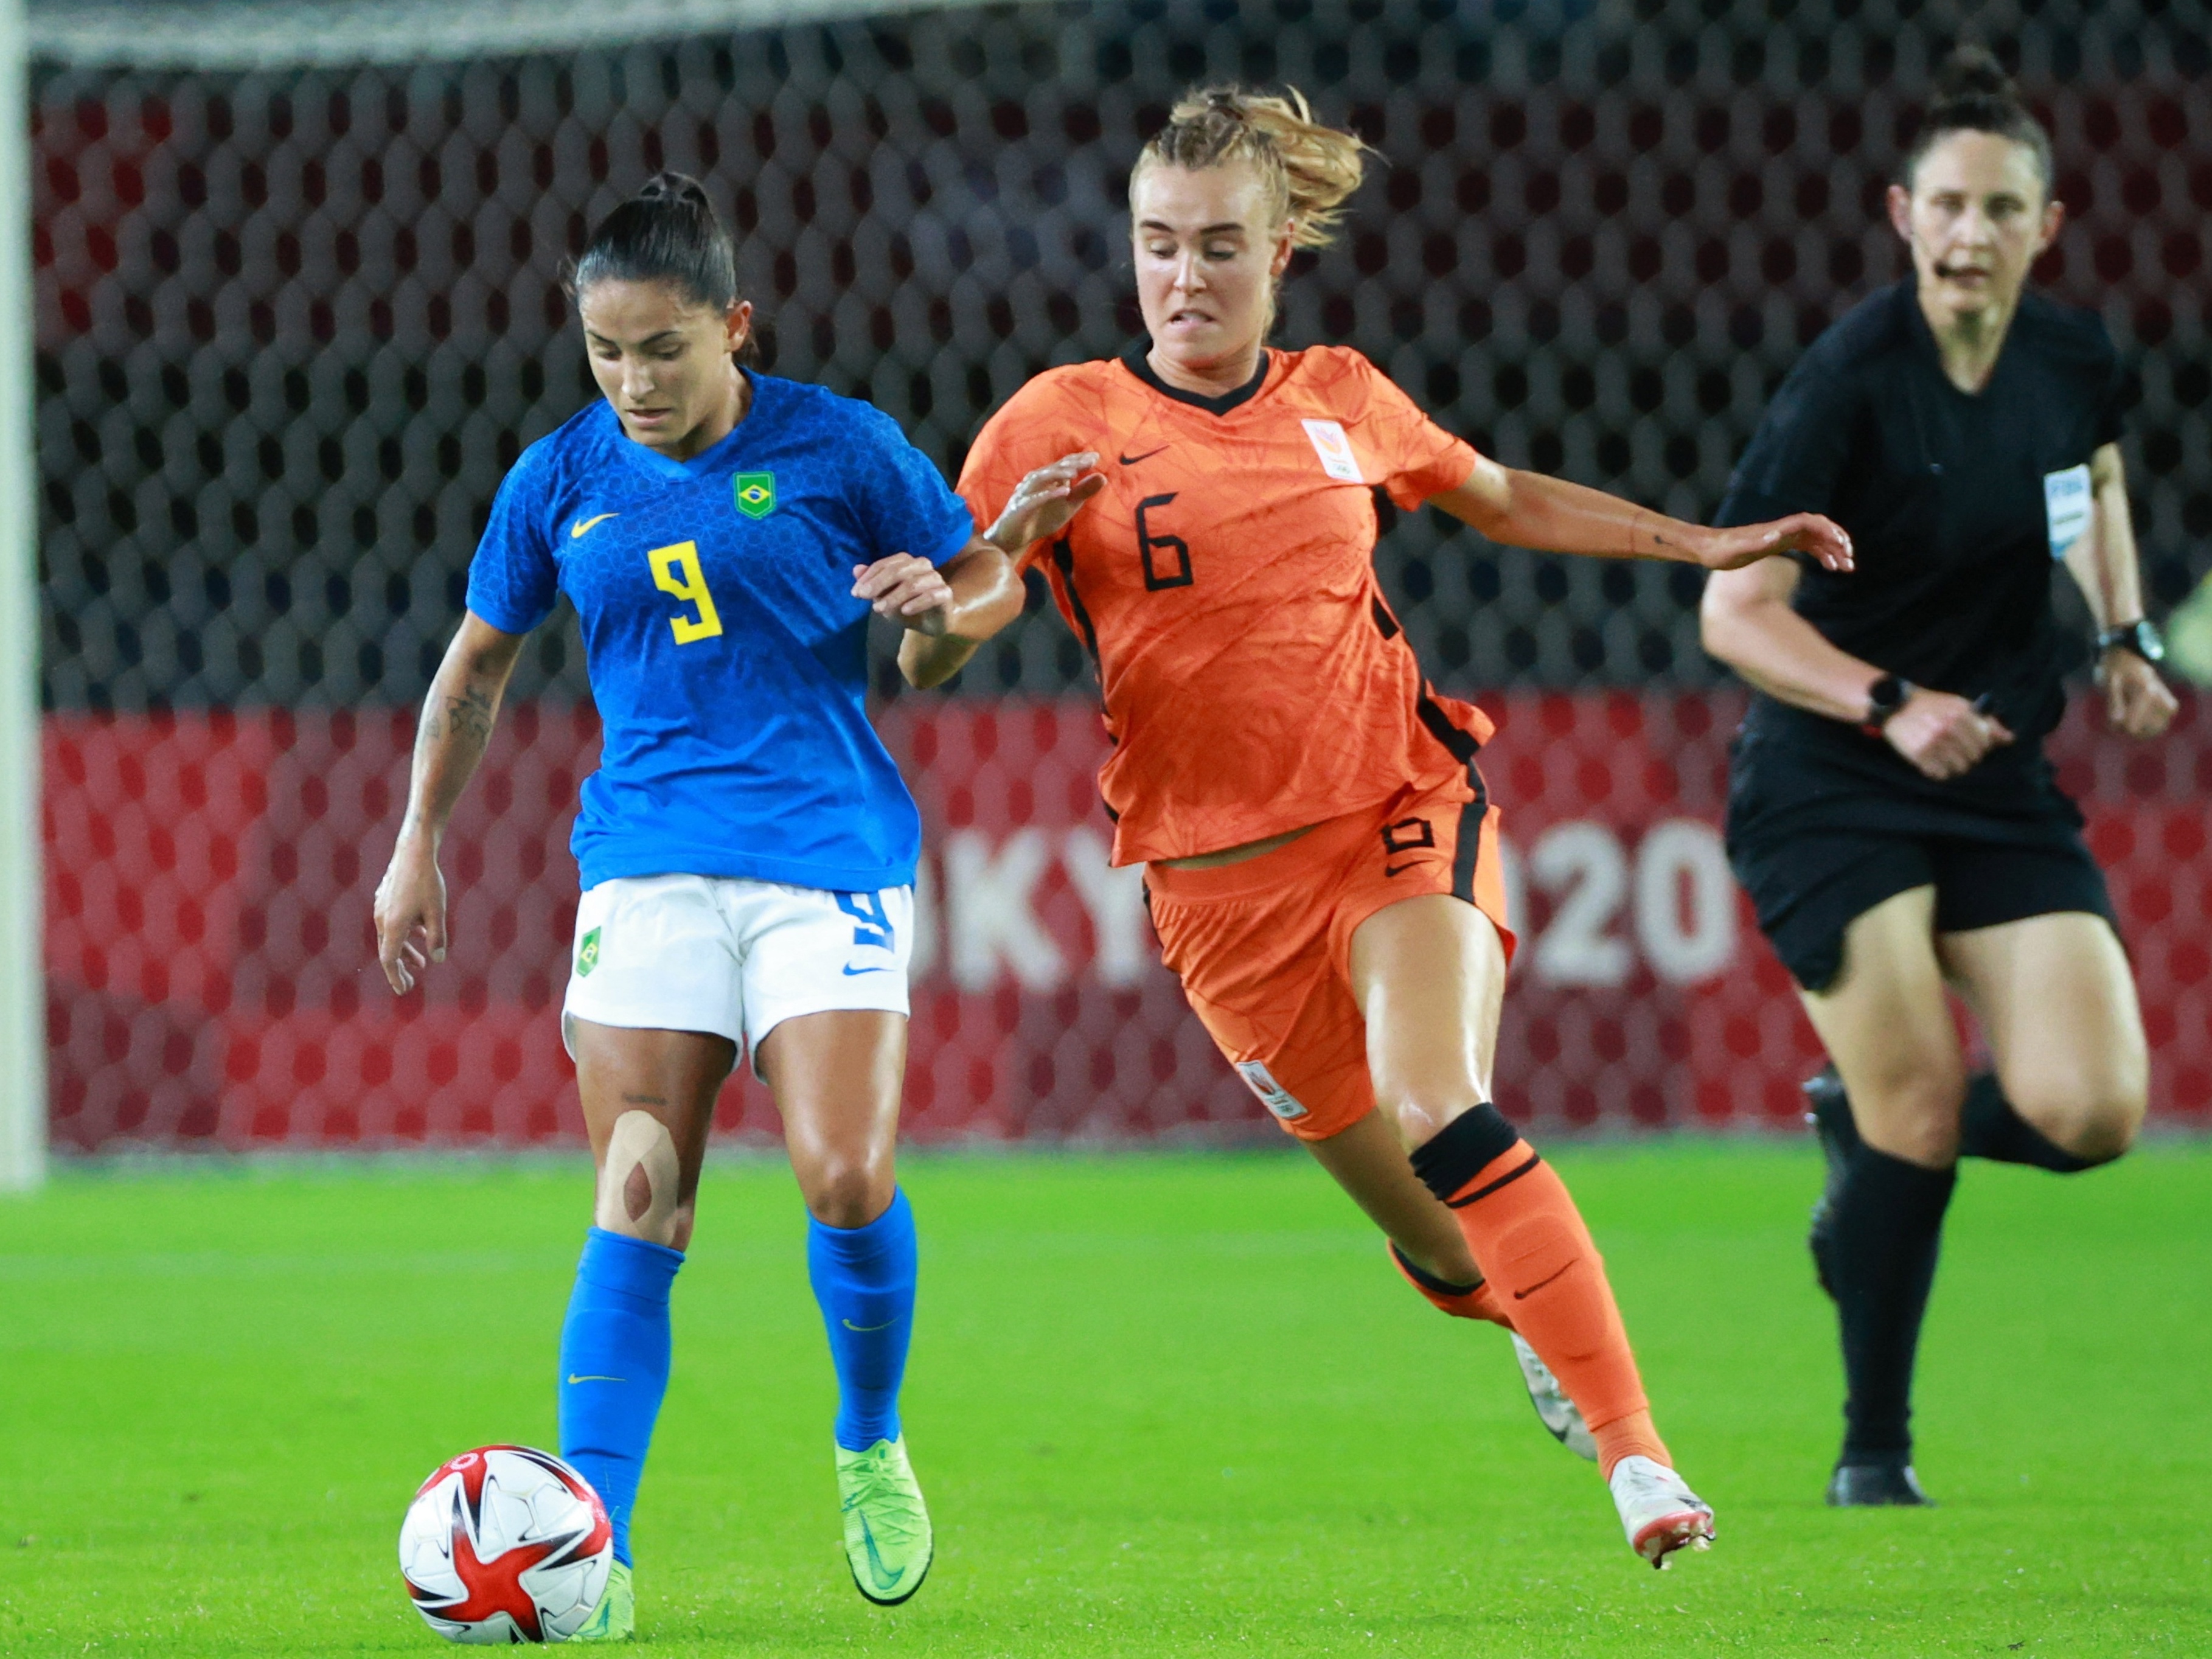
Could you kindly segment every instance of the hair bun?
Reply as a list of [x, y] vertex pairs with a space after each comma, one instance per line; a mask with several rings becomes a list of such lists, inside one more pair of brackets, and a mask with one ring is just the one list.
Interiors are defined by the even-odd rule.
[[1936, 143], [1949, 132], [1974, 131], [1997, 136], [2031, 150], [2046, 201], [2050, 200], [2053, 173], [2050, 137], [1993, 53], [1984, 46], [1963, 44], [1954, 48], [1936, 69], [1933, 96], [1903, 161], [1899, 179], [1908, 190], [1913, 188], [1917, 167]]
[[2009, 104], [2018, 104], [2017, 89], [1995, 54], [1984, 46], [1963, 44], [1953, 50], [1938, 69], [1936, 77], [1936, 100], [1941, 104], [1984, 100]]
[[635, 194], [633, 199], [641, 202], [675, 202], [702, 210], [711, 211], [711, 204], [702, 185], [690, 175], [672, 171], [663, 171], [648, 179]]
[[565, 287], [575, 296], [596, 282], [610, 279], [676, 284], [689, 301], [726, 312], [737, 298], [734, 250], [700, 181], [688, 175], [666, 170], [652, 177], [603, 218], [566, 274]]

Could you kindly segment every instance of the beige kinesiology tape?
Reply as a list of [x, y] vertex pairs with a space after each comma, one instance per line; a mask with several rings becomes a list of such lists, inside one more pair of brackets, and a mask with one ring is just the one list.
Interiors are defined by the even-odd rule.
[[634, 1109], [619, 1116], [610, 1138], [598, 1191], [594, 1223], [604, 1230], [663, 1244], [669, 1244], [678, 1198], [679, 1160], [668, 1128], [650, 1113]]

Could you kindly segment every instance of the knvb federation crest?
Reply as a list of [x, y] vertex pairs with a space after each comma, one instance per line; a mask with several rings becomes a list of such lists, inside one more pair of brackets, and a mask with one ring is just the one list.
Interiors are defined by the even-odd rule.
[[734, 505], [740, 513], [757, 521], [775, 511], [776, 504], [775, 482], [772, 471], [737, 473], [732, 481]]

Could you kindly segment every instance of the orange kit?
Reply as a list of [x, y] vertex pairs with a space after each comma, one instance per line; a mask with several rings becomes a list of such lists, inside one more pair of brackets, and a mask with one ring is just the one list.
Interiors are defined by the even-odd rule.
[[[1488, 915], [1510, 945], [1496, 846], [1497, 823], [1473, 759], [1492, 728], [1477, 709], [1431, 689], [1375, 577], [1376, 488], [1407, 510], [1468, 480], [1477, 458], [1355, 350], [1325, 347], [1266, 353], [1257, 376], [1240, 391], [1211, 399], [1164, 386], [1139, 355], [1050, 370], [1024, 386], [988, 422], [968, 456], [958, 488], [983, 527], [992, 524], [1026, 473], [1074, 452], [1096, 451], [1108, 484], [1056, 540], [1026, 550], [1097, 668], [1113, 752], [1099, 775], [1120, 866], [1143, 861], [1164, 955], [1210, 1031], [1271, 1111], [1297, 1135], [1325, 1139], [1371, 1109], [1362, 1026], [1346, 976], [1350, 932], [1384, 904], [1420, 893], [1455, 893]], [[1322, 826], [1261, 858], [1205, 871], [1165, 869], [1159, 861], [1220, 851], [1307, 826]]]

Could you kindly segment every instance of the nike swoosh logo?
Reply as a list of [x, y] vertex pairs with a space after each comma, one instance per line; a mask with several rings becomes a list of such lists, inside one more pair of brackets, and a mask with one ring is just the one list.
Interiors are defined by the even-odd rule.
[[1522, 1300], [1560, 1277], [1577, 1263], [1571, 1261], [1534, 1285], [1514, 1292], [1514, 1300], [1518, 1301]]
[[1122, 454], [1118, 457], [1119, 464], [1125, 466], [1133, 465], [1142, 461], [1164, 452], [1168, 446], [1164, 445], [1156, 449], [1134, 457]]
[[579, 538], [596, 526], [620, 514], [614, 513], [599, 514], [590, 519], [574, 521], [569, 532], [572, 539]]
[[891, 1571], [887, 1570], [864, 1513], [860, 1517], [864, 1535], [864, 1540], [872, 1572], [884, 1589], [895, 1589], [904, 1575], [904, 1568]]
[[594, 1381], [603, 1381], [613, 1382], [625, 1382], [628, 1379], [617, 1376], [598, 1375], [584, 1375], [570, 1374], [567, 1379], [568, 1384], [572, 1385]]
[[1422, 860], [1416, 860], [1400, 866], [1386, 866], [1385, 872], [1386, 878], [1393, 877], [1419, 866], [1428, 861]]
[[846, 1329], [859, 1334], [869, 1334], [890, 1328], [895, 1321], [885, 1322], [879, 1325], [870, 1327], [862, 1327], [855, 1325], [848, 1318], [841, 1321]]
[[842, 970], [846, 976], [852, 976], [866, 974], [890, 971], [887, 966], [856, 967], [847, 965]]

